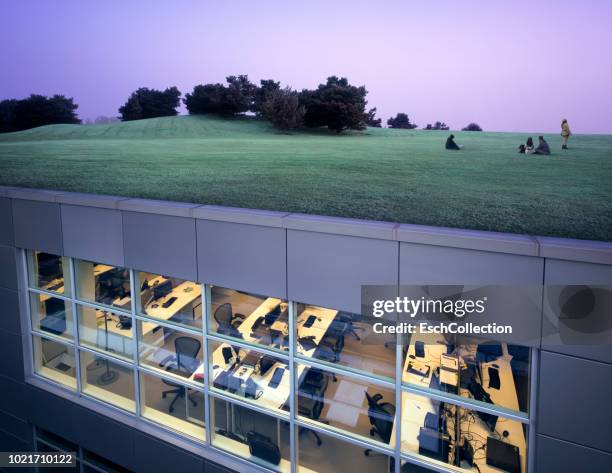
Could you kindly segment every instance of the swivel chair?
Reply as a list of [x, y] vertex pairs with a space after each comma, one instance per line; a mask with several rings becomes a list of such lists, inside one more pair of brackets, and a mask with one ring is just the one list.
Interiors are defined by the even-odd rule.
[[[195, 338], [181, 336], [176, 338], [174, 342], [176, 355], [171, 355], [167, 357], [159, 363], [159, 367], [165, 367], [165, 371], [174, 373], [184, 377], [189, 377], [198, 367], [199, 362], [197, 358], [201, 348], [201, 342]], [[185, 398], [186, 394], [194, 407], [198, 403], [192, 399], [187, 392], [187, 388], [162, 378], [163, 383], [173, 388], [162, 392], [162, 398], [166, 398], [167, 394], [174, 394], [175, 396], [168, 408], [169, 413], [174, 411], [174, 405], [179, 398]]]
[[[370, 436], [378, 435], [384, 443], [389, 443], [394, 423], [395, 411], [395, 407], [393, 404], [386, 402], [380, 402], [383, 397], [380, 393], [370, 396], [366, 391], [365, 395], [368, 403], [368, 417], [371, 425]], [[372, 450], [368, 449], [363, 452], [367, 456], [371, 455]]]
[[245, 315], [236, 313], [234, 315], [231, 303], [223, 303], [215, 311], [213, 316], [218, 325], [218, 333], [231, 336], [237, 338], [242, 338], [242, 334], [238, 330], [238, 328], [242, 323], [246, 317]]

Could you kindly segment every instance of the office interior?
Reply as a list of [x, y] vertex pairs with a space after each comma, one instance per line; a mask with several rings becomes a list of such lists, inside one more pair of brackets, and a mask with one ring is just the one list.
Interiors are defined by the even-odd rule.
[[[474, 472], [527, 472], [527, 423], [504, 417], [506, 411], [528, 416], [531, 359], [527, 348], [500, 343], [415, 333], [403, 339], [401, 375], [401, 417], [396, 406], [396, 340], [373, 332], [374, 320], [344, 311], [183, 280], [162, 275], [50, 255], [40, 252], [27, 252], [35, 371], [44, 377], [100, 400], [135, 414], [139, 408], [141, 417], [202, 442], [209, 427], [212, 445], [276, 471], [289, 471], [290, 453], [289, 441], [292, 375], [296, 378], [294, 406], [296, 437], [298, 471], [392, 471], [394, 459], [383, 452], [396, 447], [396, 431], [401, 424], [400, 451], [407, 456], [422, 457], [437, 465], [450, 465]], [[210, 394], [210, 426], [205, 425], [205, 382]], [[295, 343], [295, 364], [291, 367], [288, 356], [291, 343]], [[479, 405], [500, 409], [499, 415], [478, 410]], [[372, 444], [371, 450], [350, 442], [352, 438]], [[461, 405], [464, 398], [472, 408]]]

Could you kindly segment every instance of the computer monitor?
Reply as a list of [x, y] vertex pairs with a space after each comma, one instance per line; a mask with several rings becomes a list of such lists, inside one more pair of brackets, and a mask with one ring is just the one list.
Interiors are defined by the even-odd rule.
[[514, 445], [490, 437], [487, 439], [486, 464], [510, 473], [521, 473], [520, 453], [518, 448]]
[[160, 299], [166, 296], [171, 293], [173, 288], [172, 282], [171, 280], [167, 280], [154, 287], [154, 299]]
[[419, 454], [447, 463], [448, 459], [450, 447], [450, 440], [448, 435], [432, 429], [421, 427], [419, 433], [418, 439], [419, 443]]

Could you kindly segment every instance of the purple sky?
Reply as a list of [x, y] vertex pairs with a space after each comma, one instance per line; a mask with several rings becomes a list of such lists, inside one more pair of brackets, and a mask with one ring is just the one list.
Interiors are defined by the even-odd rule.
[[313, 88], [331, 74], [346, 76], [353, 84], [368, 86], [370, 106], [376, 106], [383, 120], [403, 110], [420, 126], [441, 119], [457, 129], [475, 120], [488, 131], [558, 131], [561, 118], [567, 117], [575, 133], [612, 133], [612, 3], [608, 0], [516, 0], [356, 1], [223, 1], [21, 0], [1, 3], [0, 39], [0, 98], [23, 97], [33, 92], [44, 94], [60, 93], [75, 97], [81, 118], [115, 114], [132, 90], [140, 86], [159, 88], [175, 85], [185, 94], [197, 83], [224, 81], [225, 75], [245, 73], [253, 80], [271, 77], [297, 89]]

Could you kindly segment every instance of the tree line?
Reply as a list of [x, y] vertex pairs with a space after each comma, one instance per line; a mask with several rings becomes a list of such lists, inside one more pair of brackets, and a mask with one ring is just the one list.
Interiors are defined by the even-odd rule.
[[[282, 87], [280, 82], [269, 79], [262, 80], [257, 84], [252, 83], [247, 75], [227, 76], [225, 83], [197, 84], [190, 93], [186, 93], [182, 101], [190, 115], [211, 114], [229, 117], [249, 113], [269, 121], [277, 128], [283, 131], [293, 130], [304, 127], [313, 128], [325, 127], [331, 131], [339, 133], [345, 130], [363, 130], [367, 127], [382, 127], [382, 119], [377, 117], [377, 108], [367, 108], [367, 91], [365, 86], [354, 86], [344, 77], [331, 76], [315, 89], [294, 90], [289, 87]], [[24, 100], [5, 100], [0, 103], [0, 132], [16, 131], [52, 123], [81, 123], [76, 114], [77, 106], [72, 99], [57, 94], [49, 98], [40, 95], [32, 95]], [[177, 115], [182, 95], [176, 86], [160, 90], [142, 87], [135, 90], [118, 110], [122, 121], [126, 121]], [[419, 126], [411, 122], [407, 113], [397, 113], [395, 117], [390, 117], [386, 123], [389, 128], [414, 129]], [[424, 130], [449, 130], [448, 124], [437, 122], [433, 125], [428, 124]], [[477, 124], [472, 123], [463, 129], [469, 131], [483, 131]]]

